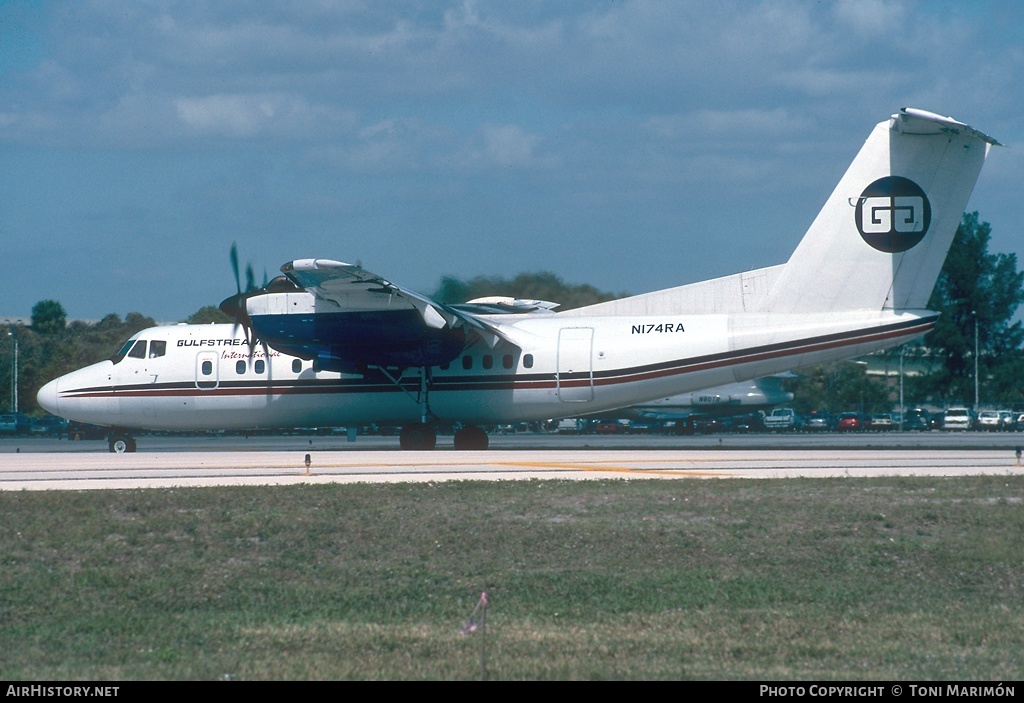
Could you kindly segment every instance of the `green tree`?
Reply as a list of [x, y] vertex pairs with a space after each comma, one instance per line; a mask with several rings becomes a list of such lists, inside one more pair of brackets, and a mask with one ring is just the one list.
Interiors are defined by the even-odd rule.
[[32, 309], [32, 327], [38, 334], [50, 334], [64, 330], [67, 323], [65, 310], [59, 302], [54, 300], [44, 300], [35, 304]]
[[204, 306], [198, 310], [186, 319], [186, 323], [191, 324], [230, 323], [234, 320], [216, 306]]
[[79, 367], [109, 358], [120, 349], [129, 337], [141, 330], [156, 324], [153, 318], [135, 312], [127, 314], [123, 321], [116, 313], [110, 313], [96, 323], [77, 321], [71, 323], [68, 328], [72, 344], [75, 364]]
[[[978, 367], [979, 400], [983, 402], [1006, 403], [1024, 400], [1024, 379], [1018, 372], [1021, 366], [1021, 345], [1024, 341], [1024, 326], [1013, 318], [1024, 299], [1024, 272], [1018, 272], [1016, 254], [991, 254], [987, 251], [992, 231], [989, 223], [979, 221], [977, 212], [964, 214], [930, 300], [928, 308], [942, 313], [935, 327], [924, 339], [924, 345], [939, 362], [934, 371], [910, 382], [914, 393], [919, 396], [940, 399], [945, 403], [958, 402], [973, 404], [975, 389], [975, 362]], [[975, 343], [979, 353], [975, 359]]]
[[845, 361], [841, 361], [813, 367], [795, 377], [784, 382], [784, 388], [794, 393], [794, 407], [798, 413], [806, 414], [812, 411], [822, 411], [836, 413], [847, 411], [866, 413], [882, 412], [891, 409], [887, 388], [882, 380], [866, 375], [866, 365]]

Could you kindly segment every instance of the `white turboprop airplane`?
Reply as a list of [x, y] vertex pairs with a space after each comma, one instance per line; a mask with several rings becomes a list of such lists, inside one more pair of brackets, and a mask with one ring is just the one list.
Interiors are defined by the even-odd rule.
[[438, 421], [456, 424], [455, 449], [485, 449], [488, 437], [479, 425], [588, 415], [661, 398], [865, 354], [915, 339], [932, 329], [938, 316], [925, 307], [993, 139], [954, 119], [907, 107], [876, 126], [786, 264], [556, 313], [543, 301], [488, 299], [461, 305], [441, 304], [354, 265], [323, 259], [299, 259], [283, 265], [281, 275], [259, 290], [234, 295], [221, 304], [240, 324], [159, 326], [138, 332], [115, 357], [52, 380], [38, 392], [39, 405], [57, 416], [110, 427], [110, 451], [133, 451], [136, 445], [127, 428], [185, 430], [340, 426], [370, 422], [401, 424], [403, 449], [433, 449]]

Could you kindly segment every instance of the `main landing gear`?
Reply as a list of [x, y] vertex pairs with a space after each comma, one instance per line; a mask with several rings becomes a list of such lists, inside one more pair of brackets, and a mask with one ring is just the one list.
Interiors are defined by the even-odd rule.
[[[400, 445], [403, 450], [424, 451], [431, 450], [436, 447], [436, 430], [429, 423], [415, 423], [403, 427], [400, 434]], [[454, 435], [454, 449], [459, 450], [484, 450], [488, 448], [489, 440], [487, 433], [481, 427], [471, 426], [467, 426], [457, 429]]]
[[[435, 423], [428, 422], [428, 418], [437, 419], [429, 409], [430, 368], [421, 367], [419, 393], [414, 398], [420, 409], [421, 421], [404, 426], [400, 433], [400, 445], [403, 450], [416, 451], [428, 451], [435, 449], [437, 439]], [[455, 450], [482, 450], [487, 449], [489, 442], [486, 432], [481, 428], [474, 426], [463, 426], [456, 431], [454, 437]], [[379, 368], [385, 377], [412, 398], [412, 394], [400, 384], [401, 373], [397, 379], [383, 368]]]
[[467, 426], [457, 430], [454, 436], [454, 446], [456, 450], [484, 450], [488, 449], [489, 439], [487, 434], [481, 427], [471, 426]]
[[420, 422], [404, 426], [401, 431], [400, 436], [400, 445], [403, 450], [410, 450], [414, 451], [435, 449], [436, 443], [436, 431], [432, 426], [424, 422]]

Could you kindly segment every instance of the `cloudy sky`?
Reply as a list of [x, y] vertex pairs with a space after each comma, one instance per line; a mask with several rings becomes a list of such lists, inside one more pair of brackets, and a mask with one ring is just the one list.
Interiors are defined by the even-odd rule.
[[0, 254], [5, 267], [0, 316], [27, 316], [38, 300], [58, 299], [73, 319], [140, 312], [162, 321], [176, 321], [235, 292], [228, 252], [233, 241], [261, 278], [293, 258], [320, 257], [353, 262], [426, 294], [435, 291], [442, 276], [506, 276], [542, 270], [608, 291], [638, 293], [785, 261], [874, 125], [905, 105], [963, 120], [1009, 145], [992, 153], [968, 207], [993, 226], [991, 253], [1024, 253], [1024, 3], [892, 0], [805, 1], [505, 0], [305, 0], [301, 2], [97, 0], [0, 0]]

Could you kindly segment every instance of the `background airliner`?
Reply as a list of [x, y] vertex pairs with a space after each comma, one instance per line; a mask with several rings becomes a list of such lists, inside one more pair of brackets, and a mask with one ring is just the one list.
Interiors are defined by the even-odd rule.
[[938, 315], [925, 307], [984, 161], [995, 140], [955, 119], [906, 107], [875, 127], [787, 263], [558, 313], [549, 302], [492, 298], [461, 305], [441, 304], [357, 266], [327, 259], [299, 259], [283, 265], [281, 275], [258, 290], [239, 292], [221, 304], [237, 324], [163, 326], [140, 331], [113, 358], [60, 377], [39, 390], [39, 404], [55, 415], [111, 427], [110, 450], [133, 451], [136, 445], [127, 428], [186, 430], [337, 426], [374, 422], [404, 425], [400, 445], [406, 449], [433, 449], [438, 421], [457, 424], [456, 449], [485, 449], [488, 437], [479, 425], [588, 415], [863, 354], [906, 342], [931, 331]]
[[668, 397], [662, 397], [615, 411], [618, 417], [659, 423], [676, 422], [697, 416], [721, 418], [743, 415], [768, 410], [776, 406], [794, 401], [794, 393], [782, 389], [783, 379], [780, 375], [734, 383]]

